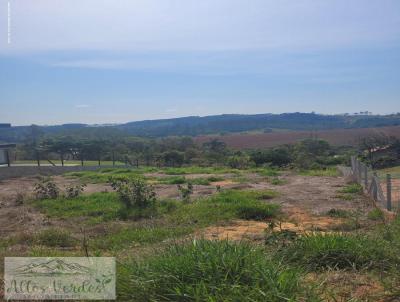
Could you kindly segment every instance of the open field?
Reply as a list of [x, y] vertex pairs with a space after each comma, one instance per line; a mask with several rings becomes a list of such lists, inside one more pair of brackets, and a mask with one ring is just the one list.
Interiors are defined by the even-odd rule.
[[[118, 261], [118, 301], [204, 301], [211, 296], [216, 301], [284, 301], [390, 301], [399, 294], [400, 278], [398, 274], [400, 240], [398, 236], [399, 222], [384, 223], [383, 217], [360, 192], [359, 188], [331, 169], [298, 172], [260, 168], [243, 170], [220, 168], [185, 167], [179, 168], [108, 169], [70, 173], [51, 178], [61, 190], [68, 186], [86, 183], [83, 194], [76, 197], [36, 198], [31, 194], [38, 177], [30, 177], [6, 180], [0, 183], [0, 255], [5, 256], [85, 256], [85, 248], [91, 256], [116, 256]], [[109, 178], [127, 179], [139, 176], [154, 186], [157, 199], [152, 207], [144, 209], [134, 208], [128, 213], [108, 182]], [[182, 199], [177, 184], [185, 186], [189, 182], [193, 183], [193, 193], [187, 201]]]
[[358, 144], [360, 138], [379, 133], [383, 133], [389, 136], [400, 138], [400, 126], [394, 126], [392, 127], [370, 128], [348, 129], [340, 129], [320, 131], [298, 131], [276, 132], [269, 133], [249, 134], [214, 135], [206, 136], [199, 136], [194, 139], [199, 144], [201, 144], [215, 138], [226, 143], [228, 147], [236, 149], [243, 149], [266, 148], [272, 147], [285, 144], [290, 144], [295, 143], [304, 139], [312, 138], [316, 138], [328, 141], [331, 145], [345, 145], [354, 146]]

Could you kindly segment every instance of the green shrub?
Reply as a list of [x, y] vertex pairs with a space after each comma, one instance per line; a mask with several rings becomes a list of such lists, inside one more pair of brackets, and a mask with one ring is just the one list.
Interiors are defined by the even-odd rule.
[[148, 258], [141, 262], [134, 262], [121, 266], [118, 288], [119, 298], [124, 301], [261, 301], [296, 301], [303, 300], [312, 301], [310, 296], [306, 298], [305, 290], [300, 284], [300, 272], [269, 260], [262, 250], [245, 243], [236, 243], [225, 241], [211, 241], [199, 240], [188, 244], [172, 246], [162, 253]]
[[179, 191], [181, 196], [182, 201], [186, 203], [190, 202], [190, 198], [193, 193], [193, 185], [189, 182], [186, 187], [179, 185], [177, 185]]
[[128, 211], [133, 207], [138, 208], [148, 208], [154, 206], [156, 199], [156, 194], [154, 190], [153, 186], [147, 184], [142, 178], [136, 177], [137, 178], [132, 178], [121, 180], [113, 178], [110, 178], [110, 183], [112, 187], [118, 194], [121, 201], [125, 206]]

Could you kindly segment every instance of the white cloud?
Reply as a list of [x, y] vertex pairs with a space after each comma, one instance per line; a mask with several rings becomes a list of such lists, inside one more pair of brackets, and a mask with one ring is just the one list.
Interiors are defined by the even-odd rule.
[[91, 106], [87, 104], [78, 104], [74, 106], [76, 107], [74, 108], [80, 108], [78, 109], [84, 108], [88, 108]]

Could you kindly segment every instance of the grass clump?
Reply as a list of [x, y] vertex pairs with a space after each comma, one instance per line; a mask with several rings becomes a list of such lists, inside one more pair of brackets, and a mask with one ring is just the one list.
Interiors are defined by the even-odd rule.
[[45, 246], [50, 247], [72, 247], [76, 245], [78, 241], [74, 238], [67, 232], [63, 230], [55, 229], [47, 229], [42, 231], [34, 236], [34, 241], [36, 244]]
[[118, 289], [120, 299], [126, 301], [243, 301], [298, 301], [305, 297], [305, 292], [300, 283], [300, 274], [298, 270], [288, 268], [280, 264], [269, 261], [263, 250], [244, 243], [236, 243], [225, 241], [211, 241], [201, 240], [181, 245], [173, 245], [161, 254], [150, 257], [142, 262], [134, 262], [123, 266]]
[[347, 211], [347, 210], [331, 208], [327, 213], [328, 216], [335, 218], [347, 218], [351, 216], [351, 212]]
[[337, 168], [335, 167], [329, 167], [322, 169], [318, 169], [302, 170], [298, 173], [301, 175], [306, 176], [318, 176], [322, 177], [324, 176], [331, 177], [335, 177], [339, 176], [339, 172]]
[[223, 167], [204, 167], [194, 166], [191, 166], [187, 167], [182, 167], [168, 168], [162, 169], [162, 173], [169, 175], [175, 175], [194, 174], [216, 174], [235, 173], [240, 173], [240, 170], [231, 168]]
[[262, 200], [274, 198], [278, 193], [269, 190], [263, 191], [251, 191], [226, 190], [207, 198], [198, 199], [189, 204], [183, 205], [170, 215], [169, 219], [178, 224], [195, 224], [199, 226], [206, 226], [220, 221], [229, 220], [237, 218], [262, 220], [275, 217], [279, 215], [280, 211], [279, 205], [266, 203]]
[[273, 185], [282, 185], [286, 184], [286, 181], [283, 179], [277, 178], [279, 177], [275, 177], [269, 180], [269, 182]]
[[379, 220], [383, 220], [384, 218], [384, 214], [382, 210], [378, 208], [376, 208], [372, 210], [368, 213], [367, 217], [371, 220], [375, 220], [375, 221]]
[[350, 184], [344, 187], [340, 190], [339, 189], [339, 193], [352, 194], [362, 194], [363, 192], [363, 188], [360, 184], [354, 183], [352, 184]]
[[170, 227], [162, 225], [156, 226], [140, 226], [136, 227], [122, 228], [104, 236], [93, 239], [90, 243], [90, 247], [94, 249], [109, 250], [119, 251], [124, 248], [131, 246], [135, 246], [145, 244], [158, 243], [166, 239], [177, 238], [181, 236], [187, 235], [194, 231], [192, 227], [182, 226]]
[[309, 271], [328, 269], [353, 269], [389, 267], [399, 261], [394, 256], [389, 246], [382, 241], [378, 243], [377, 239], [373, 239], [363, 235], [327, 234], [314, 234], [301, 237], [285, 249], [280, 252], [288, 262], [300, 264]]

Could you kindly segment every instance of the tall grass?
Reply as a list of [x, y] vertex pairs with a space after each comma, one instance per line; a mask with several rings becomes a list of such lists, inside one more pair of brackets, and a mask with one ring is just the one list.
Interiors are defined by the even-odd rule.
[[295, 269], [290, 269], [278, 263], [272, 262], [262, 250], [246, 243], [236, 243], [225, 241], [209, 241], [201, 240], [186, 244], [172, 246], [162, 253], [148, 258], [141, 262], [134, 262], [121, 266], [118, 287], [118, 298], [122, 301], [259, 301], [296, 301], [303, 300], [312, 301], [311, 297], [306, 298], [307, 294], [300, 281], [300, 272]]
[[296, 263], [302, 266], [308, 270], [337, 269], [359, 269], [378, 268], [382, 269], [387, 268], [393, 265], [398, 265], [400, 259], [387, 243], [377, 238], [373, 239], [365, 235], [337, 234], [315, 234], [306, 236], [299, 238], [292, 244], [280, 252], [284, 259], [292, 263]]

